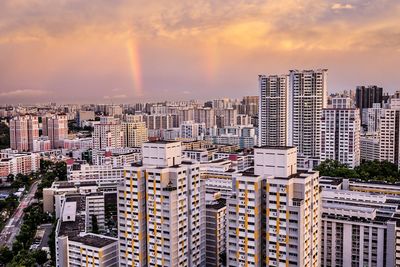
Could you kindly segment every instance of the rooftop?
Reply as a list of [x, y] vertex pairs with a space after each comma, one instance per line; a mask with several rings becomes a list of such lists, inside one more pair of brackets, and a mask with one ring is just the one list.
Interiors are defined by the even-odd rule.
[[78, 236], [70, 237], [69, 240], [72, 241], [81, 243], [88, 246], [99, 248], [105, 247], [106, 246], [117, 242], [117, 240], [111, 238], [90, 234], [88, 234], [84, 236]]
[[222, 208], [226, 207], [226, 200], [222, 198], [221, 198], [219, 199], [218, 199], [214, 201], [210, 204], [207, 204], [206, 207], [208, 209], [213, 209], [218, 210]]
[[76, 216], [74, 221], [65, 221], [60, 224], [59, 236], [63, 236], [64, 235], [69, 237], [73, 237], [79, 235], [80, 233], [85, 231], [85, 196], [82, 196], [77, 194], [75, 195], [71, 195], [67, 196], [66, 201], [66, 203], [71, 202], [76, 202]]
[[294, 146], [256, 146], [253, 148], [258, 149], [266, 149], [281, 150], [286, 150], [291, 149], [296, 147]]
[[144, 144], [148, 143], [153, 144], [165, 144], [176, 143], [180, 143], [179, 141], [175, 141], [159, 140], [155, 140], [153, 141], [149, 141], [144, 143]]

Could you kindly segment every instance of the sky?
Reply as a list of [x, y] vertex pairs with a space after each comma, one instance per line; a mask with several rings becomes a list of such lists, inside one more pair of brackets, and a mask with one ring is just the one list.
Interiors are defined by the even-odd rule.
[[358, 85], [377, 84], [390, 93], [400, 89], [400, 0], [394, 0], [229, 0], [95, 0], [0, 0], [0, 104], [15, 103], [135, 103], [145, 101], [208, 99], [258, 94], [257, 86], [259, 74], [284, 74], [293, 69], [328, 68], [328, 91], [332, 92], [353, 89]]

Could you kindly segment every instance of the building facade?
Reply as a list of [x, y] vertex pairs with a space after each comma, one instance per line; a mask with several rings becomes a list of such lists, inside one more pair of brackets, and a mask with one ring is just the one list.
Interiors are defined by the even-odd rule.
[[342, 108], [335, 106], [331, 108], [323, 109], [321, 120], [321, 147], [320, 160], [324, 161], [328, 159], [335, 160], [347, 165], [348, 167], [353, 168], [360, 164], [360, 121], [359, 110], [355, 108], [350, 108], [349, 106]]
[[57, 114], [52, 116], [44, 117], [42, 119], [42, 132], [44, 136], [48, 136], [49, 139], [51, 143], [52, 148], [62, 148], [63, 146], [63, 140], [68, 138], [68, 120], [67, 115], [63, 114]]
[[320, 69], [318, 70], [305, 70], [301, 71], [295, 70], [291, 70], [289, 84], [290, 88], [289, 92], [289, 140], [288, 144], [297, 147], [299, 156], [311, 158], [320, 158], [320, 145], [321, 139], [320, 137], [322, 109], [327, 107], [327, 69]]
[[275, 75], [268, 76], [264, 75], [259, 75], [260, 104], [259, 105], [259, 146], [283, 146], [287, 145], [288, 123], [288, 85], [289, 80], [287, 75], [283, 75], [279, 76]]
[[201, 266], [205, 261], [205, 238], [201, 238], [202, 231], [201, 211], [205, 210], [204, 203], [201, 199], [200, 172], [198, 163], [186, 162], [182, 161], [181, 142], [150, 142], [143, 145], [143, 166], [131, 167], [124, 171], [124, 180], [118, 189], [119, 205], [118, 210], [119, 224], [122, 230], [119, 234], [121, 255], [120, 262], [121, 266], [143, 266], [142, 264], [149, 266]]
[[11, 119], [9, 124], [10, 130], [10, 147], [15, 150], [22, 152], [33, 151], [34, 145], [34, 140], [37, 140], [39, 137], [39, 127], [38, 120], [37, 116], [30, 115], [21, 116], [15, 117]]

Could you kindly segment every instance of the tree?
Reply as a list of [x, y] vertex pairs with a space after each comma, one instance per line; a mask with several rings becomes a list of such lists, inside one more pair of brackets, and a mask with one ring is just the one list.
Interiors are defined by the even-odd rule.
[[10, 183], [12, 183], [13, 182], [15, 178], [13, 174], [9, 174], [7, 177], [7, 180], [6, 181]]
[[59, 180], [63, 181], [67, 180], [67, 166], [65, 162], [63, 161], [59, 161], [61, 162], [56, 162], [54, 172], [59, 179]]
[[10, 133], [9, 128], [4, 122], [0, 122], [0, 149], [5, 149], [10, 147]]
[[32, 252], [33, 256], [36, 260], [36, 262], [40, 265], [42, 265], [48, 261], [48, 255], [46, 251], [42, 250], [36, 250]]
[[95, 234], [99, 234], [99, 230], [97, 218], [95, 215], [92, 215], [92, 232]]
[[10, 264], [6, 265], [12, 267], [16, 266], [33, 267], [35, 266], [36, 261], [34, 257], [33, 253], [29, 253], [29, 251], [24, 249], [22, 251], [21, 249], [13, 259]]
[[355, 178], [359, 175], [353, 170], [348, 168], [347, 165], [343, 164], [338, 161], [334, 160], [328, 160], [322, 162], [314, 169], [320, 172], [320, 176], [331, 176], [336, 177], [351, 178]]
[[13, 252], [17, 252], [23, 249], [23, 244], [17, 241], [14, 241], [13, 245], [12, 246], [12, 250]]
[[[48, 244], [50, 251], [51, 259], [54, 266], [54, 264], [56, 257], [55, 240], [55, 233], [56, 227], [58, 220], [55, 219], [53, 222], [53, 227], [49, 237]], [[55, 216], [52, 217], [55, 218]]]
[[4, 265], [11, 261], [13, 258], [13, 253], [8, 247], [4, 246], [0, 248], [0, 264], [2, 264]]
[[396, 165], [387, 161], [369, 161], [361, 163], [361, 165], [353, 169], [348, 168], [346, 165], [334, 160], [327, 160], [320, 163], [321, 164], [314, 169], [319, 171], [321, 176], [327, 176], [349, 178], [357, 178], [366, 181], [379, 181], [391, 183], [395, 183], [400, 181], [400, 174], [398, 170]]

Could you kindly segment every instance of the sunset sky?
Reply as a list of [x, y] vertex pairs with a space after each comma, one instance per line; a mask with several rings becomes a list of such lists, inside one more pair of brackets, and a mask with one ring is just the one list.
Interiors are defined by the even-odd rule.
[[282, 74], [291, 69], [327, 68], [329, 92], [353, 88], [358, 85], [377, 84], [392, 93], [400, 88], [400, 0], [351, 0], [347, 1], [301, 0], [200, 0], [194, 1], [162, 0], [0, 0], [0, 103], [40, 103], [54, 101], [62, 103], [131, 103], [150, 100], [197, 99], [209, 99], [257, 94], [257, 74]]

